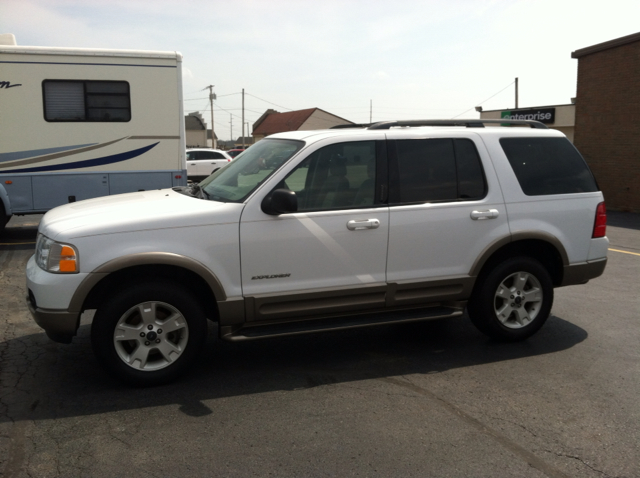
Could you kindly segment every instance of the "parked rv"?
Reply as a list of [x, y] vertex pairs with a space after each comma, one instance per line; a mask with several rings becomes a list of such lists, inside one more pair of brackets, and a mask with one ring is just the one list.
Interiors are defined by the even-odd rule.
[[13, 34], [0, 36], [0, 169], [0, 232], [12, 215], [39, 214], [60, 205], [86, 199], [122, 193], [186, 185], [185, 134], [182, 101], [181, 53], [175, 52], [38, 47], [17, 46]]

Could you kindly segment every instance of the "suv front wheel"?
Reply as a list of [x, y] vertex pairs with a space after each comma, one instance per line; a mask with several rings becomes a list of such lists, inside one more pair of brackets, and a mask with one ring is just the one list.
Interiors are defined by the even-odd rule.
[[479, 277], [477, 286], [468, 304], [468, 312], [473, 323], [480, 331], [492, 338], [505, 341], [516, 341], [528, 338], [540, 329], [550, 314], [553, 301], [553, 285], [549, 274], [542, 264], [536, 260], [528, 257], [514, 257], [500, 263], [486, 274]]
[[207, 326], [205, 315], [194, 296], [186, 289], [177, 284], [162, 282], [152, 282], [121, 289], [96, 311], [91, 330], [92, 346], [99, 361], [113, 374], [131, 384], [141, 386], [158, 385], [173, 380], [186, 372], [200, 350], [206, 338]]

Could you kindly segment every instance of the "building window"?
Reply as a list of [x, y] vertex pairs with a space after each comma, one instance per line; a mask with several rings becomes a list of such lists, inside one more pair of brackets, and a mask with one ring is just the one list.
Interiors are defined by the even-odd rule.
[[44, 113], [46, 122], [128, 122], [131, 118], [130, 93], [128, 82], [120, 81], [96, 81], [56, 80], [44, 80], [43, 85]]

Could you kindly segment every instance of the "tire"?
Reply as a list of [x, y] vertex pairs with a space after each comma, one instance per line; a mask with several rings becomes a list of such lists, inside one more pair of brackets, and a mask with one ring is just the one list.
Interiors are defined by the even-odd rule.
[[7, 223], [8, 223], [12, 216], [6, 214], [4, 206], [0, 200], [0, 235], [2, 234]]
[[480, 331], [492, 338], [503, 341], [517, 341], [526, 339], [538, 331], [544, 324], [549, 316], [553, 302], [553, 285], [549, 273], [537, 260], [527, 257], [514, 257], [500, 263], [486, 274], [481, 275], [468, 305], [468, 312], [473, 323]]
[[150, 282], [120, 290], [96, 311], [91, 330], [91, 339], [94, 352], [102, 365], [119, 379], [136, 386], [152, 386], [167, 383], [185, 374], [203, 346], [207, 332], [207, 324], [205, 315], [192, 293], [179, 285], [167, 282]]

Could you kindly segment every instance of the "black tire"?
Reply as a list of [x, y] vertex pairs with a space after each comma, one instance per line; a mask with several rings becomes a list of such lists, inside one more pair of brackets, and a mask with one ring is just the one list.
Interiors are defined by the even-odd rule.
[[11, 215], [7, 215], [4, 206], [0, 200], [0, 235], [2, 234], [6, 225], [9, 221], [11, 219]]
[[480, 276], [468, 305], [468, 313], [475, 326], [482, 332], [492, 338], [503, 341], [517, 341], [526, 339], [535, 333], [543, 326], [550, 314], [553, 301], [553, 285], [548, 271], [537, 260], [527, 257], [514, 257], [500, 263], [487, 273]]
[[192, 293], [180, 285], [167, 282], [150, 282], [121, 289], [110, 298], [96, 311], [91, 330], [91, 339], [94, 352], [102, 365], [119, 379], [136, 386], [152, 386], [167, 383], [185, 374], [199, 353], [206, 339], [207, 325], [205, 314]]

